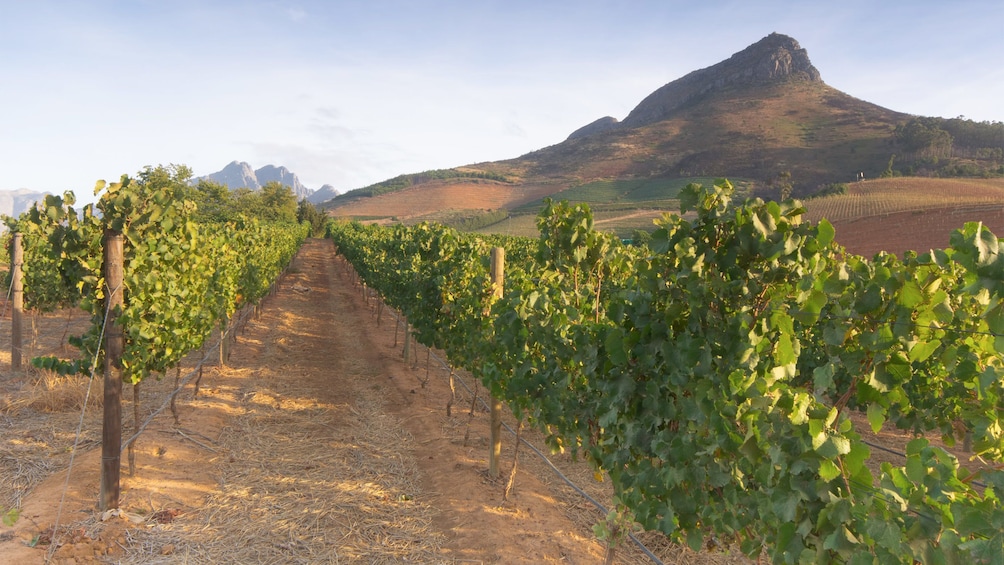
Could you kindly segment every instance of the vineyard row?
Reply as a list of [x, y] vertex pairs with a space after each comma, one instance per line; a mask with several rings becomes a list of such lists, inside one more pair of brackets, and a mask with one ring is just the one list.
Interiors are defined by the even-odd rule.
[[[698, 217], [664, 216], [647, 247], [627, 247], [610, 234], [594, 231], [588, 206], [549, 202], [538, 218], [540, 240], [473, 236], [435, 225], [380, 227], [341, 222], [329, 225], [329, 235], [367, 284], [406, 316], [419, 343], [445, 350], [452, 365], [469, 370], [520, 417], [544, 431], [552, 449], [574, 451], [610, 477], [623, 517], [697, 548], [736, 543], [751, 557], [767, 553], [775, 563], [1004, 563], [1004, 513], [998, 496], [1004, 489], [1004, 260], [999, 239], [981, 224], [968, 224], [953, 235], [950, 248], [922, 255], [857, 257], [835, 245], [832, 225], [804, 223], [799, 202], [731, 202], [732, 186], [725, 180], [710, 187], [691, 185], [681, 192], [681, 212], [695, 211]], [[903, 466], [870, 465], [871, 450], [854, 428], [852, 413], [861, 412], [874, 433], [890, 426], [915, 432]], [[936, 430], [949, 445], [964, 437], [971, 441], [974, 459], [965, 464], [920, 436]], [[496, 245], [506, 249], [503, 292], [493, 288], [487, 251]], [[611, 535], [630, 530], [615, 523]]]
[[99, 182], [95, 190], [99, 201], [75, 210], [73, 195], [47, 196], [42, 204], [6, 223], [22, 247], [21, 260], [11, 265], [12, 289], [24, 292], [24, 306], [42, 312], [65, 307], [80, 307], [91, 314], [90, 330], [69, 340], [80, 351], [77, 359], [33, 358], [34, 366], [59, 372], [93, 374], [103, 365], [105, 377], [101, 498], [98, 506], [104, 511], [118, 507], [121, 436], [121, 391], [123, 380], [136, 386], [145, 378], [174, 369], [189, 352], [199, 349], [217, 327], [224, 333], [229, 320], [239, 308], [259, 302], [308, 236], [308, 224], [270, 223], [243, 217], [227, 222], [200, 221], [193, 203], [179, 196], [175, 185], [137, 182], [124, 175], [120, 183]]

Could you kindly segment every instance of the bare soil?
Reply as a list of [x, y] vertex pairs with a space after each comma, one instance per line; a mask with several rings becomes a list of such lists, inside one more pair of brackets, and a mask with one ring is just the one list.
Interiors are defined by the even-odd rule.
[[[34, 563], [600, 563], [606, 550], [590, 530], [602, 514], [524, 446], [519, 451], [514, 487], [507, 500], [502, 496], [514, 461], [514, 437], [504, 435], [500, 478], [487, 476], [488, 415], [464, 386], [483, 396], [468, 375], [455, 374], [456, 399], [449, 411], [451, 373], [434, 352], [412, 345], [408, 360], [402, 359], [403, 335], [393, 313], [365, 294], [328, 240], [309, 240], [262, 309], [238, 335], [226, 367], [213, 360], [201, 379], [198, 394], [190, 383], [177, 398], [177, 422], [169, 409], [157, 415], [135, 444], [135, 474], [130, 475], [125, 453], [119, 510], [103, 515], [96, 509], [100, 480], [100, 379], [64, 378], [33, 371], [5, 372], [0, 379], [0, 510], [21, 509], [14, 527], [0, 526], [0, 563]], [[651, 533], [638, 536], [667, 563], [745, 563], [745, 559], [718, 553], [695, 554]], [[60, 313], [41, 317], [39, 354], [47, 348], [70, 353], [58, 340], [87, 323], [82, 316]], [[163, 405], [178, 376], [184, 378], [202, 355], [195, 354], [182, 372], [142, 383], [138, 407], [141, 420]], [[609, 505], [609, 484], [596, 481], [589, 466], [557, 455], [553, 463], [594, 498]], [[651, 562], [631, 542], [617, 549], [617, 563]], [[125, 387], [125, 438], [132, 436], [133, 408], [131, 386]], [[523, 436], [540, 444], [538, 434], [525, 430]]]

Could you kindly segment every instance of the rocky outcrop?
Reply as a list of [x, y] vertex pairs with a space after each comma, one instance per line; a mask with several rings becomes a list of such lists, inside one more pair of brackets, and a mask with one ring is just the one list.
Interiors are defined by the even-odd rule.
[[296, 175], [283, 166], [276, 167], [272, 165], [267, 165], [254, 171], [255, 175], [260, 186], [263, 186], [270, 182], [278, 182], [285, 186], [289, 186], [298, 200], [309, 197], [313, 191], [305, 187], [299, 180]]
[[214, 181], [224, 185], [232, 189], [243, 188], [248, 188], [254, 190], [260, 189], [261, 185], [258, 180], [255, 172], [249, 163], [243, 162], [239, 162], [235, 160], [230, 163], [220, 171], [203, 177]]
[[316, 205], [321, 204], [337, 196], [339, 193], [334, 187], [328, 184], [327, 183], [307, 197], [308, 202]]
[[[38, 192], [25, 189], [18, 190], [0, 190], [0, 215], [6, 215], [16, 218], [42, 200], [49, 193], [45, 192]], [[6, 226], [0, 222], [0, 232], [6, 231]]]
[[267, 165], [254, 171], [247, 162], [239, 162], [235, 160], [230, 163], [220, 171], [199, 178], [209, 179], [233, 189], [246, 188], [258, 190], [267, 183], [274, 181], [291, 188], [298, 199], [308, 198], [314, 191], [306, 187], [301, 183], [296, 175], [283, 166]]
[[611, 130], [616, 128], [619, 124], [618, 120], [612, 117], [608, 116], [599, 119], [575, 131], [569, 135], [568, 140], [584, 137]]
[[818, 70], [811, 64], [806, 51], [792, 38], [782, 34], [772, 33], [766, 37], [723, 61], [712, 66], [692, 72], [656, 90], [635, 107], [623, 121], [618, 123], [614, 118], [603, 118], [573, 132], [569, 139], [591, 135], [603, 131], [620, 128], [635, 128], [655, 123], [670, 118], [676, 110], [695, 102], [714, 92], [736, 87], [751, 86], [790, 81], [807, 81], [822, 82]]
[[821, 81], [819, 72], [811, 63], [805, 50], [791, 37], [773, 32], [760, 41], [733, 55], [728, 59], [712, 66], [692, 72], [660, 88], [644, 99], [622, 122], [622, 127], [637, 127], [657, 122], [669, 118], [674, 110], [716, 91], [731, 87], [766, 84], [788, 81]]

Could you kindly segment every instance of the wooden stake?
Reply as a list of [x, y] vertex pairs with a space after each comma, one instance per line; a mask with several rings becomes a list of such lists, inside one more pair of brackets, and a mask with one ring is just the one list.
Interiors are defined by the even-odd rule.
[[11, 360], [12, 370], [16, 371], [21, 369], [22, 365], [23, 331], [23, 290], [22, 267], [23, 263], [22, 234], [16, 233], [12, 235], [11, 248], [12, 300], [12, 323]]
[[220, 353], [219, 363], [221, 367], [225, 367], [228, 356], [227, 332], [228, 326], [228, 319], [225, 315], [221, 320], [220, 325], [220, 334], [219, 355]]
[[410, 337], [411, 337], [409, 325], [406, 320], [405, 322], [403, 354], [402, 355], [405, 362], [407, 362], [409, 358], [411, 341]]
[[[491, 398], [490, 431], [489, 476], [493, 479], [499, 478], [499, 463], [501, 452], [501, 401], [493, 395]], [[494, 247], [491, 251], [491, 277], [493, 288], [493, 295], [496, 300], [502, 296], [504, 284], [504, 249], [500, 247]]]
[[507, 502], [514, 486], [515, 479], [517, 471], [519, 454], [519, 449], [521, 442], [521, 433], [525, 422], [521, 419], [516, 430], [516, 435], [514, 451], [514, 457], [512, 466], [508, 480], [503, 492], [503, 502]]
[[116, 321], [123, 305], [123, 235], [116, 230], [106, 230], [104, 240], [104, 260], [106, 309], [105, 334], [104, 401], [102, 439], [102, 457], [99, 508], [102, 512], [117, 508], [119, 504], [122, 427], [121, 405], [122, 389], [121, 359], [124, 347], [123, 330]]
[[451, 393], [450, 398], [447, 403], [446, 408], [446, 413], [447, 417], [451, 417], [452, 406], [456, 400], [455, 379], [454, 374], [454, 370], [451, 365], [449, 377], [449, 382]]
[[[133, 384], [133, 396], [134, 434], [138, 430], [141, 422], [140, 415], [140, 384], [138, 382]], [[135, 453], [134, 449], [136, 441], [130, 442], [127, 448], [127, 455], [129, 470], [129, 476], [135, 476]]]
[[[170, 403], [170, 408], [176, 425], [180, 425], [180, 419], [176, 404], [176, 399], [178, 395], [174, 394], [171, 398]], [[180, 364], [176, 369], [174, 384], [175, 391], [177, 390], [180, 382], [181, 369]]]
[[431, 352], [431, 348], [427, 348], [427, 354], [426, 367], [425, 380], [421, 384], [422, 388], [425, 388], [430, 379]]

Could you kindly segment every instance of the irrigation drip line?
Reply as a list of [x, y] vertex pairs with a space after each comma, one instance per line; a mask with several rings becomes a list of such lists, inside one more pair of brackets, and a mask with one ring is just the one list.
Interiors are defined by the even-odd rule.
[[[605, 517], [609, 511], [598, 501], [578, 486], [558, 469], [549, 458], [528, 440], [517, 435], [515, 431], [506, 423], [502, 422], [502, 426], [515, 437], [519, 438], [520, 442], [531, 450], [544, 462], [548, 465], [551, 469], [562, 481], [592, 504]], [[662, 561], [649, 550], [633, 533], [628, 533], [629, 537], [644, 554], [656, 565], [665, 565]], [[472, 397], [476, 396], [474, 392], [467, 384], [464, 379], [455, 373], [457, 379], [463, 387]], [[450, 366], [429, 348], [429, 354], [433, 357], [447, 370], [451, 370]], [[477, 398], [483, 409], [489, 410], [490, 408], [482, 396]], [[392, 308], [388, 308], [399, 324], [402, 319]]]
[[[895, 455], [905, 459], [909, 456], [902, 452], [865, 440], [861, 440], [861, 443], [889, 454]], [[987, 485], [979, 481], [974, 480], [969, 483], [982, 488], [987, 488]]]

